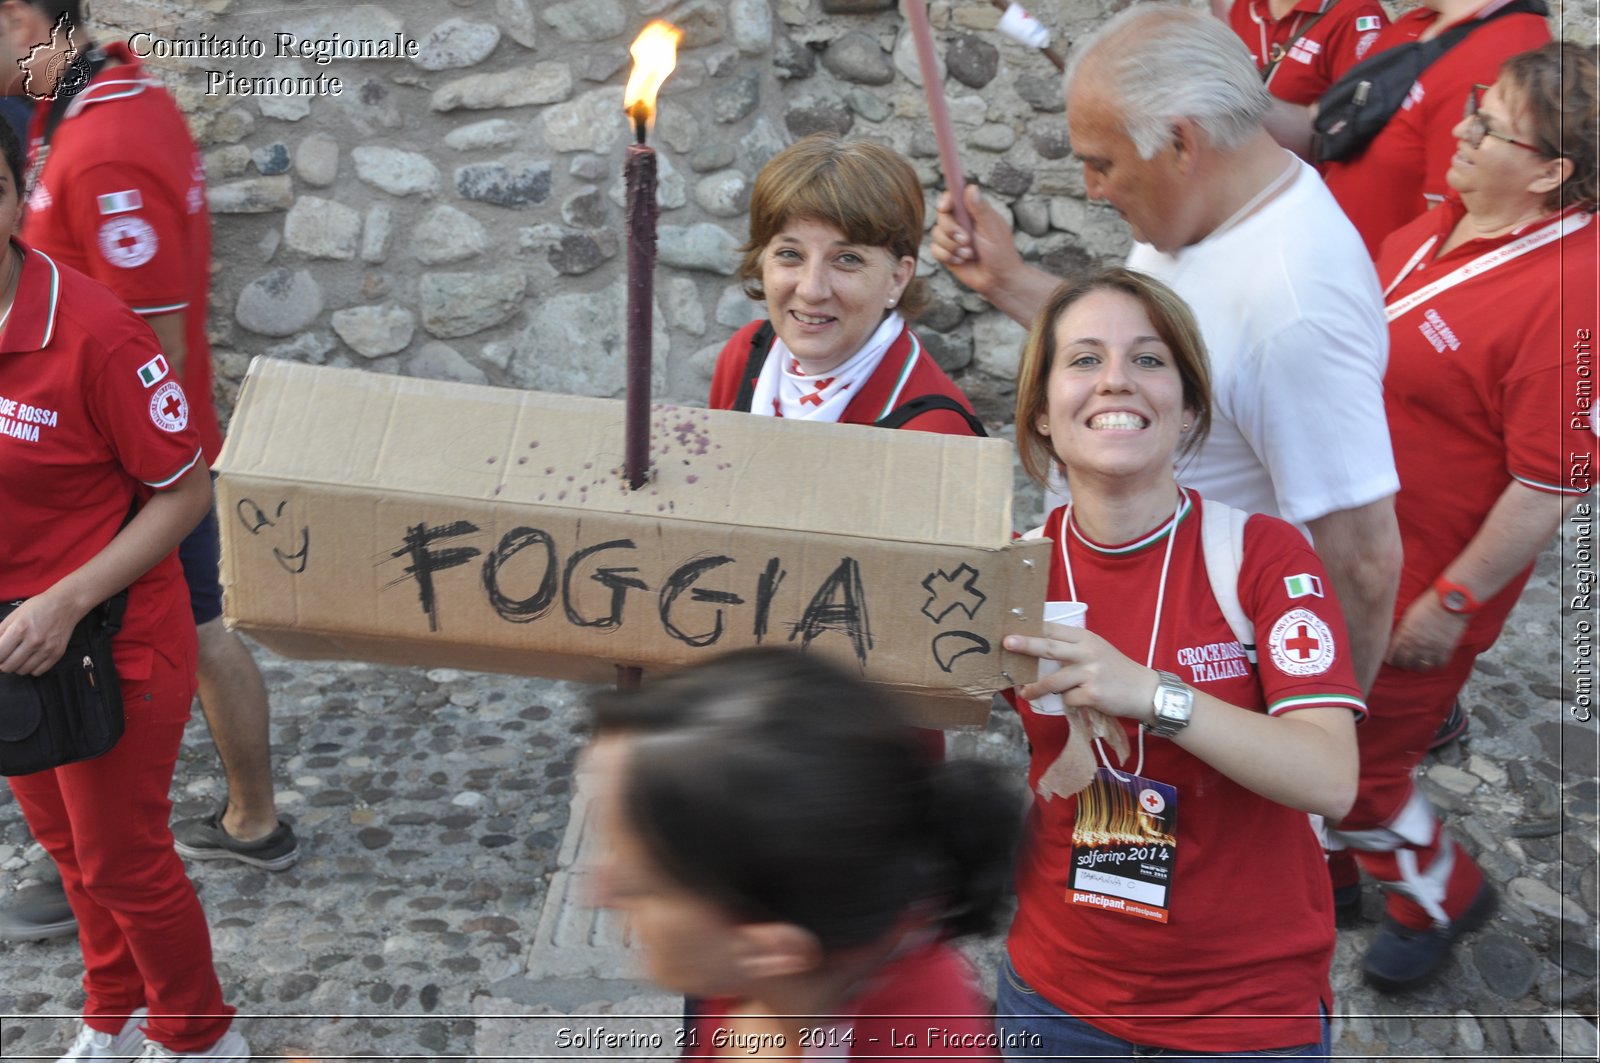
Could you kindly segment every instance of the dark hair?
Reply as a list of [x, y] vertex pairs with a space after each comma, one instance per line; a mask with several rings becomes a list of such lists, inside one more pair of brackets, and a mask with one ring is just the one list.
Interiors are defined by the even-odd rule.
[[1513, 56], [1502, 65], [1500, 72], [1520, 99], [1513, 101], [1521, 106], [1534, 142], [1547, 157], [1569, 159], [1573, 165], [1570, 176], [1546, 196], [1545, 209], [1553, 211], [1575, 204], [1594, 212], [1597, 201], [1597, 115], [1597, 48], [1562, 40]]
[[25, 0], [32, 6], [45, 13], [53, 24], [62, 14], [66, 14], [70, 19], [73, 25], [81, 27], [84, 20], [83, 15], [83, 0]]
[[25, 197], [28, 191], [24, 186], [25, 161], [24, 150], [20, 140], [11, 126], [10, 122], [0, 119], [0, 152], [9, 171], [19, 198]]
[[1056, 323], [1080, 299], [1098, 290], [1126, 293], [1140, 303], [1162, 341], [1172, 351], [1182, 385], [1184, 406], [1194, 413], [1193, 425], [1178, 450], [1185, 455], [1201, 444], [1210, 431], [1213, 404], [1208, 359], [1201, 331], [1189, 306], [1172, 289], [1152, 276], [1123, 267], [1106, 268], [1063, 283], [1051, 294], [1032, 323], [1019, 364], [1014, 413], [1016, 444], [1024, 471], [1032, 480], [1045, 485], [1051, 465], [1058, 461], [1048, 436], [1038, 428], [1048, 404], [1048, 382], [1056, 351]]
[[951, 935], [988, 931], [1009, 888], [1011, 858], [1021, 826], [1021, 807], [996, 767], [972, 761], [935, 762], [886, 692], [796, 649], [757, 648], [736, 651], [626, 693], [604, 692], [593, 698], [594, 721], [600, 732], [626, 732], [630, 745], [621, 805], [650, 855], [667, 875], [746, 922], [790, 922], [814, 933], [825, 949], [847, 948], [876, 941], [915, 906], [929, 905], [929, 918]]
[[[923, 234], [925, 199], [914, 168], [902, 155], [890, 148], [867, 140], [845, 140], [833, 134], [817, 133], [804, 138], [775, 155], [756, 176], [749, 208], [749, 239], [743, 247], [739, 273], [745, 294], [756, 301], [766, 299], [761, 283], [763, 254], [770, 241], [791, 221], [810, 218], [834, 226], [853, 244], [885, 248], [893, 260], [917, 257]], [[898, 310], [909, 320], [926, 308], [930, 297], [922, 279], [914, 276], [898, 299]]]

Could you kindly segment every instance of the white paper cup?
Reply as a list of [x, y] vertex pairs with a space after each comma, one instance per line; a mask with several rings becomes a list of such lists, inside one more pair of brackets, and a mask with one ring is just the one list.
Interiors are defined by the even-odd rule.
[[[1044, 622], [1073, 627], [1086, 627], [1086, 603], [1071, 601], [1048, 601], [1044, 603], [1042, 618]], [[1065, 715], [1065, 706], [1059, 694], [1052, 693], [1030, 702], [1035, 712], [1045, 715], [1060, 716]], [[1060, 662], [1041, 658], [1038, 662], [1037, 679], [1042, 679], [1061, 668]]]

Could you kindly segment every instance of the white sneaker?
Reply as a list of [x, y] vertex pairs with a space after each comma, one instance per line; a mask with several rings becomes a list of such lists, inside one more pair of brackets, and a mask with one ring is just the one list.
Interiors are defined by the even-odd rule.
[[65, 1054], [59, 1057], [57, 1063], [70, 1063], [89, 1060], [109, 1060], [132, 1061], [136, 1060], [145, 1044], [145, 1038], [139, 1027], [146, 1016], [146, 1009], [140, 1008], [128, 1018], [121, 1031], [115, 1034], [100, 1032], [80, 1022], [80, 1029], [76, 1038]]
[[208, 1048], [194, 1052], [180, 1052], [169, 1049], [153, 1040], [146, 1040], [143, 1055], [138, 1057], [139, 1063], [175, 1063], [186, 1060], [211, 1060], [217, 1063], [246, 1063], [251, 1058], [247, 1041], [231, 1027], [219, 1040]]

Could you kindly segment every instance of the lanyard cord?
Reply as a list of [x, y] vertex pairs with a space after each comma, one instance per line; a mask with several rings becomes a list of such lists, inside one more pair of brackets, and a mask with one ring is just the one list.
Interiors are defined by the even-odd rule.
[[[1181, 485], [1178, 489], [1178, 503], [1168, 523], [1167, 541], [1158, 586], [1158, 594], [1145, 666], [1152, 669], [1164, 601], [1165, 588], [1179, 519], [1189, 498]], [[1072, 601], [1079, 601], [1068, 548], [1068, 534], [1062, 534], [1060, 551]], [[1100, 737], [1095, 736], [1093, 742], [1097, 758], [1119, 781], [1128, 781], [1111, 764]], [[1144, 758], [1144, 728], [1140, 726], [1137, 735], [1138, 755], [1133, 774], [1137, 776], [1142, 773]], [[1070, 534], [1078, 534], [1072, 523], [1072, 502], [1068, 501], [1063, 518], [1063, 529]]]

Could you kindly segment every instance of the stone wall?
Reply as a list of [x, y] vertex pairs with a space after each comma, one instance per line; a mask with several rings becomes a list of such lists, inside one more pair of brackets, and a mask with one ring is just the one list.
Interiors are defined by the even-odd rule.
[[[732, 277], [750, 183], [764, 161], [794, 138], [822, 128], [882, 140], [913, 159], [931, 200], [938, 181], [936, 153], [907, 26], [892, 0], [409, 0], [349, 5], [277, 0], [97, 0], [92, 11], [102, 40], [145, 32], [172, 42], [211, 34], [210, 57], [150, 59], [185, 109], [204, 153], [216, 231], [211, 317], [220, 401], [226, 412], [249, 357], [258, 354], [386, 372], [604, 396], [622, 394], [624, 357], [623, 154], [628, 137], [621, 103], [631, 39], [650, 17], [667, 17], [687, 32], [651, 138], [661, 155], [660, 265], [656, 278], [656, 394], [674, 401], [703, 402], [715, 354], [732, 330], [759, 313]], [[1043, 55], [996, 32], [999, 11], [986, 0], [933, 0], [929, 5], [965, 166], [1012, 219], [1027, 256], [1058, 270], [1125, 252], [1126, 230], [1110, 210], [1083, 200], [1081, 170], [1068, 152], [1059, 74]], [[924, 255], [935, 298], [919, 332], [992, 423], [1004, 422], [1022, 331], [954, 283]], [[305, 40], [415, 40], [414, 58], [277, 58], [280, 32]], [[1059, 51], [1126, 0], [1034, 0], [1026, 6], [1055, 32]], [[317, 96], [248, 96], [244, 78], [323, 76]], [[1593, 40], [1595, 0], [1562, 21], [1566, 35]], [[262, 46], [263, 57], [219, 55], [218, 40]]]

